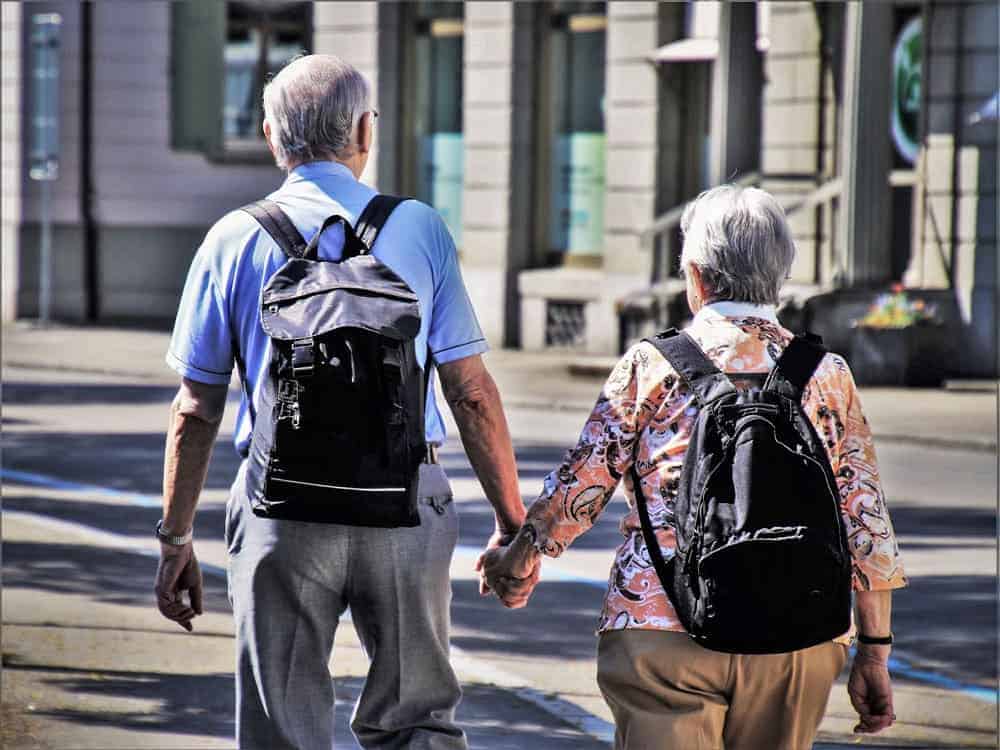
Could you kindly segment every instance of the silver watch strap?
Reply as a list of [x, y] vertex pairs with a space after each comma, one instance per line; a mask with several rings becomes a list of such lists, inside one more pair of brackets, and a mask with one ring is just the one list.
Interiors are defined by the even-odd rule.
[[156, 535], [159, 540], [168, 544], [176, 546], [184, 546], [192, 540], [193, 536], [193, 528], [183, 535], [173, 535], [166, 533], [163, 529], [163, 521], [161, 518], [156, 525]]

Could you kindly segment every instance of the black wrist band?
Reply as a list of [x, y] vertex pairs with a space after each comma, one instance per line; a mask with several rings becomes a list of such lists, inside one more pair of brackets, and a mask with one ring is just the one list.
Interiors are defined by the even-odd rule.
[[892, 645], [894, 641], [892, 633], [891, 635], [884, 637], [873, 637], [867, 636], [861, 633], [858, 633], [857, 638], [858, 642], [865, 645]]

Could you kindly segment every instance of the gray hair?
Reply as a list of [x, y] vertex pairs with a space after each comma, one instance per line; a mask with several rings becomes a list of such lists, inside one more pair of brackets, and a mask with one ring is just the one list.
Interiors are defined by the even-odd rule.
[[759, 304], [777, 304], [781, 286], [788, 275], [795, 256], [795, 248], [783, 209], [773, 196], [761, 189], [727, 184], [704, 191], [685, 208], [680, 222], [684, 238], [681, 260], [682, 268], [696, 265], [709, 291], [711, 301], [731, 300]]
[[370, 89], [368, 83], [357, 69], [333, 55], [314, 54], [296, 58], [275, 75], [263, 90], [263, 107], [266, 120], [270, 125], [277, 166], [287, 171], [297, 164], [341, 155], [350, 146], [355, 129], [361, 117], [369, 108]]

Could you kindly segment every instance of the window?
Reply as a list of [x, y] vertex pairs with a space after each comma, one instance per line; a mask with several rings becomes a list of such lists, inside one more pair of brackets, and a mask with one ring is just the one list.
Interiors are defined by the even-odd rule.
[[312, 2], [208, 2], [187, 0], [171, 3], [171, 75], [172, 143], [175, 149], [199, 151], [214, 159], [271, 159], [261, 132], [263, 116], [261, 101], [262, 90], [268, 79], [295, 56], [308, 52], [312, 45], [311, 15]]
[[561, 2], [554, 4], [548, 41], [549, 132], [547, 133], [550, 151], [548, 245], [551, 254], [566, 264], [589, 266], [599, 265], [604, 239], [605, 155], [604, 96], [605, 92], [606, 21], [604, 3], [580, 2]]
[[463, 181], [464, 177], [464, 147], [462, 122], [463, 100], [463, 39], [464, 31], [462, 2], [418, 2], [411, 5], [412, 43], [412, 85], [409, 104], [411, 111], [411, 139], [409, 147], [412, 181], [411, 189], [416, 197], [437, 209], [448, 226], [457, 245], [461, 247]]

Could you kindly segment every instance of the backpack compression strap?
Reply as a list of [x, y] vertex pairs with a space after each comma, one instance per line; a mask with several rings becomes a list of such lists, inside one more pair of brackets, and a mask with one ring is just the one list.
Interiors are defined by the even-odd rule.
[[766, 391], [779, 393], [797, 402], [801, 400], [803, 390], [827, 352], [820, 337], [807, 333], [795, 337], [785, 349], [762, 388]]
[[303, 258], [307, 244], [289, 218], [276, 203], [268, 199], [262, 199], [242, 207], [241, 210], [246, 211], [263, 227], [289, 258]]
[[737, 392], [731, 382], [715, 365], [687, 333], [670, 329], [647, 339], [672, 366], [688, 387], [702, 407], [722, 395]]
[[369, 251], [373, 248], [374, 242], [389, 216], [398, 205], [409, 198], [404, 197], [379, 194], [370, 200], [362, 212], [355, 225], [355, 233], [367, 247]]

